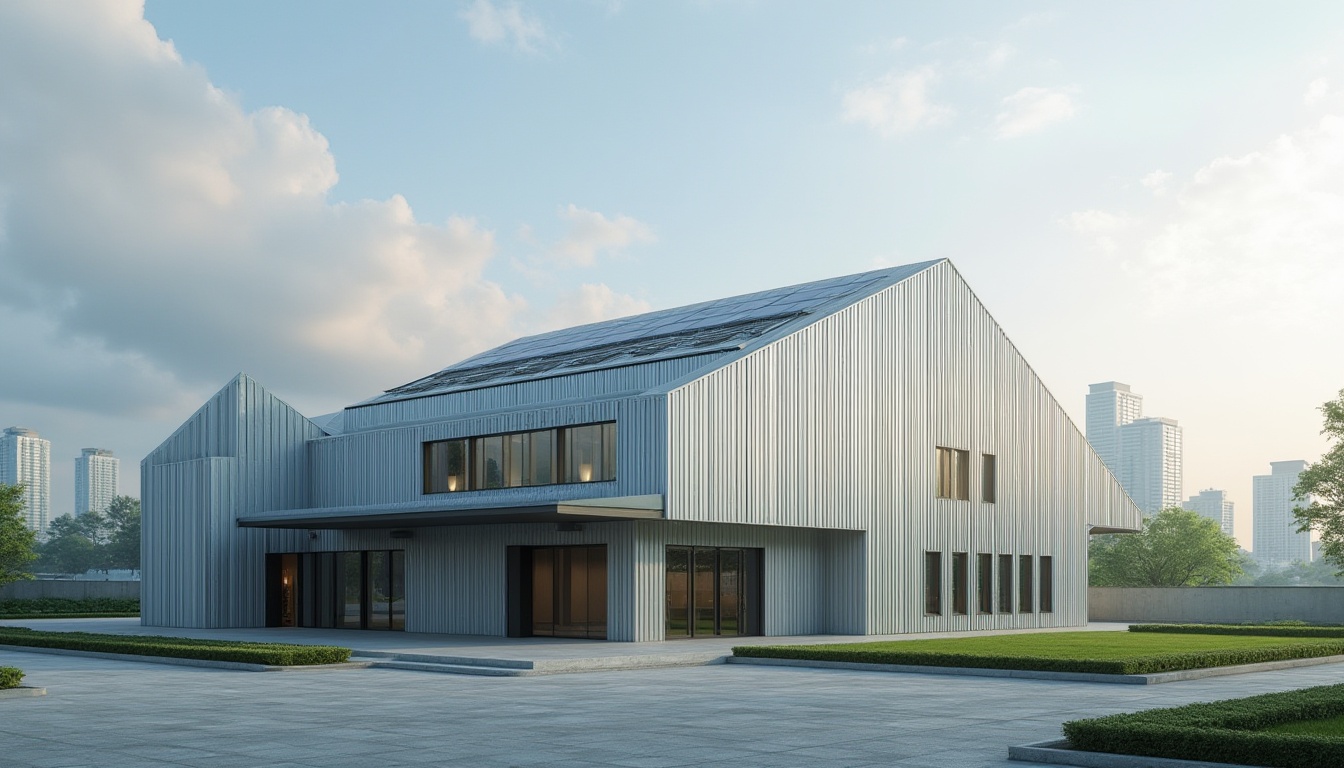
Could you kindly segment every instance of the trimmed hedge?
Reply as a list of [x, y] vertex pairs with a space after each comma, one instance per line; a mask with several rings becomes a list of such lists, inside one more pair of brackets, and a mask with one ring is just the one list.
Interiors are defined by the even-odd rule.
[[1138, 656], [1114, 660], [1065, 659], [1044, 657], [945, 653], [913, 651], [836, 649], [823, 645], [801, 646], [742, 646], [733, 648], [733, 655], [742, 657], [836, 661], [881, 664], [983, 668], [1127, 675], [1145, 674], [1305, 658], [1312, 658], [1344, 654], [1344, 640], [1301, 642], [1289, 645]]
[[12, 599], [0, 600], [0, 619], [63, 614], [73, 614], [86, 615], [91, 614], [138, 615], [140, 610], [139, 599], [98, 598], [81, 599], [61, 598], [39, 598], [37, 599]]
[[1334, 685], [1249, 697], [1063, 723], [1063, 730], [1072, 747], [1079, 750], [1285, 768], [1336, 768], [1344, 764], [1344, 737], [1286, 734], [1257, 730], [1282, 723], [1329, 718], [1344, 714], [1344, 685]]
[[1344, 627], [1337, 626], [1304, 625], [1290, 624], [1234, 625], [1222, 624], [1138, 624], [1129, 626], [1128, 631], [1134, 632], [1184, 634], [1209, 634], [1271, 636], [1313, 638], [1344, 638]]
[[0, 621], [7, 620], [63, 619], [104, 618], [134, 618], [139, 616], [138, 612], [122, 612], [100, 613], [94, 612], [92, 613], [71, 613], [67, 614], [55, 613], [11, 614], [0, 614]]
[[23, 670], [13, 667], [0, 667], [0, 690], [14, 688], [19, 686], [24, 676]]
[[153, 636], [115, 635], [75, 632], [49, 632], [17, 627], [0, 627], [0, 645], [65, 649], [120, 654], [199, 659], [282, 666], [341, 663], [349, 659], [352, 650], [342, 647], [248, 642]]

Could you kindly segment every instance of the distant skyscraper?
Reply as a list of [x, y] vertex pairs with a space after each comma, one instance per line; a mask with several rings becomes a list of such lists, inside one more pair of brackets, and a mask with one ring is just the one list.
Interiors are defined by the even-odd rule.
[[84, 448], [80, 457], [75, 459], [75, 516], [82, 515], [90, 511], [104, 512], [118, 492], [119, 468], [119, 459], [115, 458], [110, 450], [94, 448]]
[[1134, 420], [1120, 428], [1121, 446], [1121, 470], [1119, 477], [1122, 484], [1145, 515], [1154, 514], [1164, 508], [1181, 506], [1183, 477], [1182, 432], [1176, 420], [1159, 417], [1149, 417]]
[[39, 533], [45, 533], [50, 521], [50, 441], [41, 438], [36, 431], [20, 427], [6, 428], [0, 440], [0, 484], [22, 484], [26, 487], [24, 513], [28, 526]]
[[1294, 506], [1307, 505], [1308, 501], [1295, 502], [1292, 490], [1298, 479], [1298, 475], [1306, 468], [1308, 462], [1301, 460], [1271, 462], [1271, 474], [1253, 476], [1253, 556], [1264, 565], [1274, 567], [1285, 566], [1296, 561], [1310, 562], [1313, 555], [1309, 532], [1297, 532], [1293, 514]]
[[1090, 444], [1146, 516], [1164, 508], [1181, 505], [1182, 492], [1182, 431], [1175, 420], [1160, 417], [1142, 418], [1142, 397], [1132, 392], [1128, 385], [1113, 381], [1089, 385], [1086, 408], [1086, 435]]
[[1089, 385], [1089, 393], [1086, 400], [1086, 438], [1103, 461], [1118, 477], [1118, 470], [1121, 445], [1119, 428], [1142, 416], [1142, 396], [1132, 393], [1128, 385], [1113, 381]]
[[1214, 489], [1206, 489], [1186, 500], [1182, 506], [1187, 510], [1193, 511], [1218, 523], [1225, 534], [1232, 536], [1234, 527], [1234, 503], [1227, 500], [1225, 491]]

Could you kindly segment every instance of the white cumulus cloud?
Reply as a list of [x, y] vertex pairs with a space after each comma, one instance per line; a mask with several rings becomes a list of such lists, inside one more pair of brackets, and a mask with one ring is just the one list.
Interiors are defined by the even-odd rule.
[[1142, 186], [1159, 196], [1165, 194], [1167, 190], [1167, 185], [1173, 176], [1171, 172], [1158, 169], [1151, 172], [1143, 177], [1140, 182]]
[[1001, 109], [995, 119], [996, 134], [1001, 138], [1010, 138], [1037, 132], [1052, 124], [1070, 119], [1076, 113], [1071, 94], [1073, 89], [1062, 88], [1025, 87], [1002, 100]]
[[1328, 79], [1324, 77], [1318, 77], [1309, 84], [1303, 96], [1303, 101], [1306, 106], [1313, 106], [1325, 100], [1330, 95], [1330, 84]]
[[908, 72], [891, 72], [876, 80], [846, 93], [843, 98], [843, 119], [847, 122], [864, 123], [888, 139], [945, 122], [955, 113], [951, 107], [933, 102], [931, 95], [933, 87], [940, 77], [934, 66], [924, 66]]
[[473, 39], [489, 44], [511, 43], [518, 50], [530, 53], [536, 52], [551, 39], [538, 16], [526, 13], [517, 2], [496, 4], [489, 0], [477, 0], [460, 14], [467, 23], [469, 32]]
[[[78, 3], [15, 2], [0, 4], [0, 322], [0, 359], [26, 361], [0, 376], [0, 400], [148, 411], [219, 384], [244, 369], [283, 395], [306, 401], [343, 403], [417, 377], [532, 326], [525, 303], [481, 275], [497, 252], [494, 235], [469, 217], [422, 222], [403, 197], [340, 203], [327, 199], [339, 176], [326, 140], [304, 115], [279, 107], [248, 111], [158, 36], [134, 0]], [[587, 253], [576, 235], [574, 254]], [[592, 249], [618, 247], [601, 239]]]
[[585, 209], [572, 204], [560, 210], [560, 215], [567, 225], [567, 230], [564, 236], [549, 249], [553, 262], [566, 266], [593, 266], [600, 255], [617, 253], [635, 244], [652, 242], [656, 239], [649, 226], [633, 217], [619, 214], [609, 217], [599, 212]]

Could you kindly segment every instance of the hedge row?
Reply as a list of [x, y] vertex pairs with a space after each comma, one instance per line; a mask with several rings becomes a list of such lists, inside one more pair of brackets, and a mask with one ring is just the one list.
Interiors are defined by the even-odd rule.
[[0, 627], [0, 645], [51, 648], [121, 654], [214, 660], [281, 666], [340, 663], [348, 660], [352, 650], [339, 647], [245, 642], [150, 636], [113, 635], [75, 632], [47, 632], [15, 627]]
[[24, 675], [20, 669], [13, 667], [0, 667], [0, 690], [14, 688], [19, 686]]
[[867, 663], [1089, 673], [1123, 675], [1145, 674], [1344, 654], [1344, 640], [1241, 649], [1225, 649], [1183, 653], [1159, 654], [1112, 660], [1067, 659], [1023, 656], [1005, 656], [886, 650], [841, 650], [818, 646], [746, 646], [733, 648], [734, 656], [746, 657], [836, 661]]
[[37, 599], [12, 599], [0, 600], [0, 618], [15, 618], [41, 614], [138, 614], [140, 610], [139, 599], [101, 598], [78, 599], [66, 598], [39, 598]]
[[138, 612], [89, 612], [87, 613], [43, 613], [21, 614], [0, 614], [0, 621], [9, 620], [54, 619], [99, 618], [130, 618], [139, 616]]
[[1198, 624], [1138, 624], [1129, 626], [1129, 632], [1193, 634], [1248, 635], [1317, 638], [1344, 638], [1344, 627], [1337, 626], [1287, 625], [1277, 624], [1263, 625]]
[[1344, 714], [1344, 685], [1333, 685], [1272, 694], [1063, 723], [1063, 730], [1072, 747], [1080, 750], [1284, 768], [1337, 768], [1344, 764], [1344, 738], [1276, 733], [1257, 730], [1284, 723], [1329, 718]]

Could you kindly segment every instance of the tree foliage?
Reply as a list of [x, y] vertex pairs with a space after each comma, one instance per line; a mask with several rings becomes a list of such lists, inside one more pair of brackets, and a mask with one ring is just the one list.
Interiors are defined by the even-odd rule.
[[1089, 581], [1091, 586], [1134, 587], [1171, 587], [1227, 584], [1242, 573], [1242, 559], [1236, 539], [1222, 532], [1217, 522], [1180, 508], [1167, 508], [1144, 520], [1142, 531], [1135, 534], [1116, 534], [1094, 537], [1089, 548]]
[[1337, 398], [1327, 402], [1320, 407], [1324, 417], [1323, 433], [1333, 444], [1320, 460], [1309, 465], [1300, 475], [1294, 489], [1295, 498], [1307, 505], [1295, 507], [1294, 512], [1299, 531], [1315, 530], [1319, 532], [1322, 557], [1344, 572], [1344, 390], [1340, 390]]
[[140, 565], [140, 501], [131, 497], [119, 496], [114, 498], [105, 513], [93, 511], [79, 516], [60, 516], [49, 525], [47, 541], [39, 547], [39, 570], [50, 573], [82, 573], [89, 570], [138, 569]]
[[33, 578], [29, 572], [29, 565], [36, 557], [33, 550], [36, 533], [28, 527], [22, 515], [25, 504], [22, 485], [10, 485], [0, 484], [0, 585], [19, 580]]

